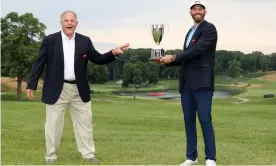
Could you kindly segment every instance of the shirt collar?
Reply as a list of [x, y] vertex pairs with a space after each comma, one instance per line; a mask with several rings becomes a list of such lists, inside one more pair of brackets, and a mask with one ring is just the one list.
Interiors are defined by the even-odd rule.
[[[67, 35], [66, 36], [62, 30], [61, 31], [62, 39], [66, 39], [69, 40], [69, 37]], [[74, 41], [75, 37], [75, 33], [76, 35], [75, 31], [74, 34], [72, 38]]]
[[191, 29], [196, 30], [197, 28], [200, 24], [196, 24], [192, 26]]
[[203, 19], [200, 23], [196, 24], [195, 24], [190, 28], [196, 30], [198, 27], [204, 20]]

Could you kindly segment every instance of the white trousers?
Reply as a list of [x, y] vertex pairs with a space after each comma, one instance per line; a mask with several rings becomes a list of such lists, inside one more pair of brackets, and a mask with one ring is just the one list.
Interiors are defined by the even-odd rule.
[[81, 99], [77, 88], [76, 84], [72, 84], [64, 83], [63, 89], [59, 99], [54, 105], [50, 105], [46, 104], [46, 115], [45, 130], [46, 148], [46, 152], [45, 159], [57, 159], [57, 154], [62, 135], [63, 128], [64, 124], [64, 114], [67, 107], [71, 108], [70, 109], [70, 113], [73, 125], [74, 132], [78, 150], [82, 155], [83, 159], [88, 159], [94, 157], [95, 150], [93, 138], [92, 116], [91, 107], [91, 102], [84, 103]]

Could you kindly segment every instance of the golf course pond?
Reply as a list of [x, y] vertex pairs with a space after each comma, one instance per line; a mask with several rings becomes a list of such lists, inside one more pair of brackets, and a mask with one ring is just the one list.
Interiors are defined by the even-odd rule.
[[[114, 94], [122, 96], [133, 96], [138, 97], [155, 98], [170, 100], [175, 99], [180, 99], [180, 93], [176, 91], [162, 91], [154, 92], [156, 91], [141, 92], [137, 91], [139, 92], [114, 92]], [[227, 98], [232, 96], [234, 95], [230, 92], [226, 91], [215, 91], [213, 97], [214, 98]]]

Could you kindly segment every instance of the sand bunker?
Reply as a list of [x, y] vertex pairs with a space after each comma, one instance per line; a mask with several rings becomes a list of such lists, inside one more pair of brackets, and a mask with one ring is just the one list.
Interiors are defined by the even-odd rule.
[[257, 78], [260, 80], [274, 81], [276, 81], [276, 72], [275, 72], [272, 74], [267, 75]]
[[243, 83], [239, 83], [237, 84], [233, 84], [228, 86], [235, 87], [241, 87], [254, 88], [258, 88], [263, 86], [259, 84], [253, 84]]
[[[2, 77], [1, 78], [1, 84], [2, 84], [11, 89], [17, 89], [17, 80], [16, 78]], [[27, 86], [26, 82], [23, 81], [22, 84], [22, 90], [25, 90], [26, 88], [26, 84]], [[42, 81], [40, 80], [38, 84], [38, 88], [42, 88]]]

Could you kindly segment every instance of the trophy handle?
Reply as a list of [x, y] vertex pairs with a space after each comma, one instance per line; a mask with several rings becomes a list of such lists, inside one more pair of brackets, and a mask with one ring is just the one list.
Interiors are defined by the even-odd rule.
[[167, 36], [170, 30], [170, 24], [164, 24], [164, 34], [163, 38], [165, 39]]

